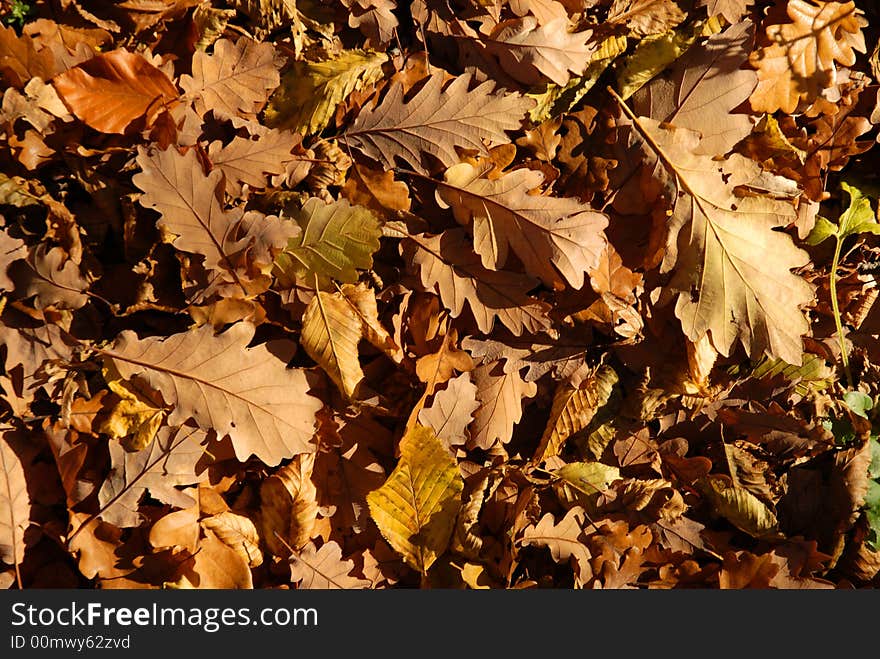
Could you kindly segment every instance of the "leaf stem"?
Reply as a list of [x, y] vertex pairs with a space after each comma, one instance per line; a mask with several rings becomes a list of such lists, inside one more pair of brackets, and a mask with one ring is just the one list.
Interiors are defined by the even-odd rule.
[[853, 388], [853, 379], [849, 365], [847, 351], [843, 331], [841, 316], [839, 309], [837, 294], [837, 272], [841, 251], [843, 241], [839, 235], [835, 235], [835, 250], [833, 256], [829, 281], [830, 294], [833, 314], [838, 338], [841, 355], [841, 361], [843, 366], [848, 390]]

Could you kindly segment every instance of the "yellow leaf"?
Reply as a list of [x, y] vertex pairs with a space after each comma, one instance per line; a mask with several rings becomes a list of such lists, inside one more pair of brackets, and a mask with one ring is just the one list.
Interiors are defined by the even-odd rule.
[[280, 469], [262, 483], [260, 491], [262, 528], [265, 544], [274, 555], [285, 557], [289, 555], [288, 546], [294, 549], [301, 549], [309, 541], [318, 511], [316, 488], [311, 478], [315, 460], [315, 453], [297, 455], [291, 463]]
[[424, 575], [434, 562], [447, 548], [461, 503], [463, 481], [454, 459], [431, 429], [418, 425], [401, 440], [399, 463], [382, 487], [369, 493], [367, 497], [371, 515], [385, 538], [409, 565]]
[[701, 479], [697, 482], [701, 489], [710, 501], [718, 514], [724, 517], [739, 529], [755, 537], [771, 534], [777, 529], [777, 519], [775, 513], [763, 502], [747, 490], [731, 482], [727, 477], [709, 476]]
[[245, 516], [228, 511], [224, 511], [216, 515], [203, 519], [201, 523], [202, 527], [213, 531], [220, 540], [235, 551], [242, 559], [246, 561], [249, 567], [259, 567], [263, 562], [263, 557], [259, 545], [259, 536], [252, 520]]
[[273, 95], [265, 112], [265, 121], [270, 127], [293, 129], [307, 135], [321, 132], [327, 127], [339, 103], [353, 92], [380, 79], [383, 75], [382, 66], [387, 60], [386, 54], [371, 51], [347, 50], [334, 59], [316, 62], [302, 61], [294, 62], [293, 66], [282, 78], [280, 86]]
[[567, 464], [553, 472], [560, 480], [555, 487], [557, 495], [561, 502], [568, 507], [581, 506], [591, 513], [595, 508], [595, 502], [601, 492], [607, 490], [614, 481], [620, 478], [619, 468], [596, 462], [576, 462]]
[[557, 455], [568, 437], [586, 428], [592, 420], [599, 409], [607, 403], [618, 378], [616, 372], [608, 366], [602, 366], [594, 375], [584, 380], [580, 387], [575, 388], [567, 384], [561, 386], [555, 394], [549, 420], [536, 452], [534, 460], [536, 464]]
[[708, 36], [720, 31], [721, 25], [714, 16], [707, 21], [699, 21], [691, 26], [686, 26], [659, 34], [648, 36], [641, 40], [633, 53], [623, 61], [617, 75], [618, 89], [625, 100], [676, 60], [701, 36]]
[[320, 365], [347, 398], [354, 398], [360, 383], [364, 376], [358, 357], [358, 346], [362, 332], [362, 323], [359, 317], [351, 311], [349, 304], [339, 296], [319, 291], [310, 302], [303, 317], [301, 344], [308, 355]]
[[151, 443], [165, 416], [165, 410], [156, 407], [138, 393], [128, 388], [124, 381], [110, 379], [107, 386], [121, 398], [112, 411], [109, 417], [102, 422], [99, 431], [109, 435], [114, 439], [122, 440], [131, 435], [128, 445], [135, 450], [141, 450], [145, 448]]
[[372, 267], [372, 255], [378, 249], [381, 232], [380, 223], [370, 210], [360, 206], [352, 206], [343, 200], [328, 204], [314, 197], [306, 202], [301, 209], [292, 215], [301, 227], [301, 233], [290, 240], [286, 249], [276, 258], [274, 274], [278, 277], [282, 286], [292, 286], [298, 278], [306, 285], [314, 285], [314, 276], [319, 277], [319, 287], [324, 288], [329, 277], [343, 283], [355, 283], [358, 279], [358, 269], [368, 269]]

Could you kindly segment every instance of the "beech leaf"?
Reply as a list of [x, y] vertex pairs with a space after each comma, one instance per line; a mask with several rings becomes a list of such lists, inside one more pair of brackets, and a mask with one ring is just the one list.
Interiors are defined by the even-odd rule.
[[147, 128], [153, 124], [160, 112], [165, 111], [180, 95], [177, 89], [165, 73], [147, 61], [143, 56], [120, 49], [106, 53], [102, 53], [55, 77], [52, 82], [59, 95], [73, 114], [90, 127], [105, 133], [124, 133], [131, 123], [143, 116]]
[[358, 357], [358, 344], [362, 335], [362, 323], [346, 301], [337, 295], [318, 291], [310, 302], [303, 317], [301, 343], [303, 348], [325, 371], [346, 397], [355, 399], [360, 384], [364, 376]]
[[463, 483], [455, 461], [447, 449], [430, 428], [417, 425], [400, 441], [400, 459], [394, 470], [382, 486], [366, 495], [371, 515], [385, 538], [412, 568], [424, 575], [435, 561], [447, 548], [461, 503]]

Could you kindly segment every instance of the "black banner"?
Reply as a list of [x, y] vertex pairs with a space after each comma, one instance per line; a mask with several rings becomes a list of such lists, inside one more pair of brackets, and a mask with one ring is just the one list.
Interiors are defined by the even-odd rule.
[[371, 591], [112, 591], [46, 590], [42, 591], [4, 591], [0, 597], [3, 624], [0, 657], [14, 657], [40, 652], [63, 656], [108, 651], [139, 657], [150, 651], [181, 657], [185, 651], [218, 652], [220, 657], [262, 653], [276, 657], [315, 649], [334, 657], [367, 651], [384, 656], [494, 656], [507, 651], [513, 656], [554, 655], [563, 652], [592, 657], [598, 652], [629, 656], [645, 651], [693, 655], [729, 648], [760, 648], [759, 656], [813, 649], [825, 637], [852, 652], [861, 641], [869, 650], [868, 621], [876, 618], [876, 597], [857, 591], [710, 592], [706, 591], [427, 591], [405, 590]]

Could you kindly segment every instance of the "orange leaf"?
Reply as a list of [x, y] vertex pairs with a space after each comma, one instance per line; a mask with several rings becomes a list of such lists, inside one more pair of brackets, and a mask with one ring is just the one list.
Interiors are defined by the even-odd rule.
[[151, 126], [161, 111], [170, 103], [178, 98], [179, 92], [167, 75], [141, 56], [122, 49], [117, 49], [108, 53], [99, 55], [54, 78], [53, 83], [58, 93], [74, 115], [90, 127], [105, 133], [124, 133], [131, 123], [145, 116], [145, 127]]

